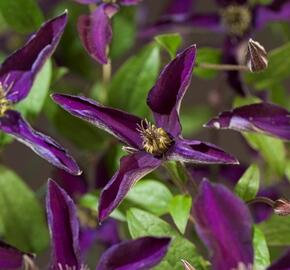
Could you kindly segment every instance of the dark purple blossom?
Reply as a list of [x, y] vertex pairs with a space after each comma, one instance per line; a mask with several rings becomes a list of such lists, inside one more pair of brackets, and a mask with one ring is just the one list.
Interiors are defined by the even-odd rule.
[[196, 198], [193, 208], [196, 222], [196, 229], [198, 234], [209, 250], [211, 255], [212, 269], [217, 270], [227, 270], [238, 269], [238, 265], [242, 264], [246, 266], [253, 265], [254, 253], [252, 243], [252, 222], [250, 213], [246, 205], [236, 196], [223, 186], [218, 184], [212, 184], [206, 180], [201, 185], [199, 194]]
[[261, 133], [265, 134], [270, 136], [277, 137], [284, 140], [290, 140], [290, 112], [283, 108], [273, 104], [264, 102], [262, 103], [253, 104], [235, 108], [231, 111], [227, 111], [223, 112], [216, 117], [209, 121], [205, 126], [220, 129], [231, 129], [239, 131], [247, 131]]
[[123, 5], [127, 6], [134, 5], [138, 4], [141, 0], [122, 0], [118, 1], [86, 0], [74, 0], [77, 2], [84, 4], [93, 4], [97, 5], [96, 9], [89, 15], [83, 15], [79, 17], [78, 24], [78, 31], [83, 45], [91, 57], [93, 58], [101, 64], [106, 64], [108, 61], [108, 47], [111, 41], [112, 37], [112, 29], [110, 20], [113, 15], [118, 12], [119, 8]]
[[156, 84], [149, 93], [147, 102], [153, 113], [156, 122], [156, 126], [145, 121], [136, 116], [129, 114], [125, 112], [104, 106], [88, 98], [61, 94], [53, 94], [53, 100], [63, 108], [74, 115], [88, 121], [112, 134], [126, 145], [131, 154], [122, 158], [120, 162], [120, 168], [105, 187], [101, 194], [99, 210], [99, 220], [102, 221], [119, 205], [135, 182], [147, 174], [159, 167], [164, 161], [169, 160], [182, 161], [192, 163], [201, 163], [208, 164], [213, 163], [236, 164], [237, 160], [214, 145], [205, 142], [193, 140], [186, 140], [181, 137], [181, 127], [179, 119], [179, 108], [183, 97], [190, 83], [192, 71], [195, 62], [196, 46], [191, 46], [180, 54], [163, 69]]
[[36, 34], [32, 36], [29, 40], [23, 47], [12, 54], [3, 62], [0, 68], [0, 130], [12, 136], [29, 147], [40, 156], [52, 164], [73, 174], [79, 174], [81, 173], [76, 163], [64, 148], [63, 148], [51, 138], [41, 133], [36, 131], [22, 118], [21, 114], [13, 109], [14, 105], [22, 100], [29, 94], [36, 76], [46, 61], [52, 54], [56, 48], [63, 33], [67, 20], [67, 14], [65, 13], [45, 23]]
[[[256, 30], [260, 29], [269, 22], [276, 21], [290, 21], [290, 0], [274, 0], [270, 5], [253, 5], [247, 0], [216, 0], [217, 10], [216, 12], [206, 13], [191, 12], [188, 1], [184, 1], [184, 6], [187, 7], [188, 13], [181, 13], [177, 7], [175, 14], [172, 8], [154, 25], [143, 32], [143, 35], [151, 35], [159, 32], [168, 30], [174, 27], [179, 26], [188, 28], [199, 27], [205, 28], [211, 31], [225, 34], [225, 40], [223, 48], [223, 62], [226, 64], [231, 64], [236, 65], [239, 63], [238, 58], [238, 51], [241, 44], [248, 40], [249, 36]], [[248, 91], [245, 85], [242, 83], [240, 73], [237, 71], [231, 71], [226, 73], [230, 85], [241, 95], [245, 95]], [[176, 1], [173, 1], [173, 8]]]
[[[48, 220], [53, 250], [50, 270], [69, 269], [83, 270], [87, 269], [80, 255], [79, 230], [79, 224], [76, 212], [76, 208], [72, 200], [65, 191], [58, 186], [54, 181], [50, 180], [48, 185], [47, 204], [47, 208]], [[148, 269], [158, 264], [167, 252], [168, 247], [171, 239], [167, 238], [143, 237], [135, 240], [131, 240], [114, 246], [104, 253], [99, 262], [96, 270], [109, 270], [118, 268], [126, 270], [135, 270]]]

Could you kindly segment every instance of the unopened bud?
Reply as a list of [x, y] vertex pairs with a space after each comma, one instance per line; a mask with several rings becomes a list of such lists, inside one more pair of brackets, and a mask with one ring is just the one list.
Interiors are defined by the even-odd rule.
[[273, 208], [275, 214], [282, 216], [286, 216], [290, 215], [290, 201], [286, 199], [279, 199], [275, 201]]
[[253, 72], [257, 72], [262, 71], [268, 67], [268, 62], [267, 53], [264, 47], [259, 43], [258, 42], [251, 39], [248, 41], [248, 45], [246, 57], [246, 64], [250, 71]]
[[184, 269], [187, 270], [196, 270], [190, 263], [185, 260], [181, 260], [184, 266]]

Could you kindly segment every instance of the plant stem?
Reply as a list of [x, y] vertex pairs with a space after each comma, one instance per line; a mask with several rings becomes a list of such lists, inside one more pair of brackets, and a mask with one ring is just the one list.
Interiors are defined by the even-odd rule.
[[[107, 101], [108, 95], [108, 87], [111, 80], [112, 69], [112, 65], [111, 60], [108, 56], [108, 59], [107, 63], [103, 65], [102, 66], [102, 70], [103, 92], [103, 100], [106, 104]], [[109, 46], [107, 46], [106, 50], [108, 55], [109, 55]]]
[[211, 69], [223, 71], [249, 71], [248, 67], [243, 65], [239, 65], [221, 64], [203, 63], [197, 63], [196, 66], [202, 68], [207, 69]]

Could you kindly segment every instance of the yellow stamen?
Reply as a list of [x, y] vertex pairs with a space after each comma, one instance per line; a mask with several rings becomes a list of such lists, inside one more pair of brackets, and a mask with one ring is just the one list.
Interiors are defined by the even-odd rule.
[[4, 115], [7, 110], [11, 108], [11, 104], [12, 105], [10, 101], [6, 98], [4, 89], [1, 83], [0, 84], [0, 117]]
[[153, 155], [161, 155], [165, 153], [169, 148], [173, 142], [169, 135], [163, 128], [157, 127], [153, 124], [149, 123], [146, 119], [145, 122], [145, 126], [143, 121], [142, 120], [141, 125], [138, 125], [138, 130], [141, 134], [141, 136], [143, 140], [143, 149], [147, 152]]

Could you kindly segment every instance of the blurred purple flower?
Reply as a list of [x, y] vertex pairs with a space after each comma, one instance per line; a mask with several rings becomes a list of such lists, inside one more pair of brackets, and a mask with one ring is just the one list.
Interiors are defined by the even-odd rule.
[[[53, 249], [50, 269], [54, 270], [65, 269], [71, 269], [82, 270], [89, 269], [85, 266], [80, 254], [79, 231], [79, 224], [77, 218], [76, 209], [72, 200], [65, 191], [58, 186], [54, 181], [49, 180], [48, 187], [47, 201], [46, 199], [48, 220]], [[169, 238], [144, 237], [134, 240], [127, 241], [112, 247], [103, 254], [96, 269], [99, 270], [105, 270], [116, 269], [117, 267], [128, 270], [148, 269], [159, 263], [166, 253], [170, 242]]]
[[205, 126], [214, 128], [219, 129], [231, 129], [241, 131], [247, 131], [266, 134], [267, 135], [279, 138], [285, 140], [290, 140], [290, 112], [283, 108], [273, 104], [264, 102], [262, 103], [253, 104], [235, 108], [231, 111], [226, 111], [221, 113], [216, 117], [210, 120]]
[[250, 213], [246, 205], [237, 197], [221, 184], [212, 184], [206, 180], [201, 183], [200, 191], [196, 199], [193, 207], [194, 211], [194, 215], [196, 222], [196, 229], [198, 234], [209, 250], [211, 255], [212, 266], [214, 270], [228, 270], [237, 269], [239, 264], [243, 264], [246, 266], [253, 265], [253, 261], [254, 255], [252, 243], [252, 222]]
[[36, 34], [31, 37], [27, 43], [23, 47], [12, 54], [4, 61], [0, 67], [0, 130], [12, 136], [16, 139], [29, 147], [40, 156], [55, 166], [74, 174], [80, 174], [81, 172], [76, 163], [63, 147], [49, 137], [32, 129], [32, 128], [22, 117], [20, 113], [12, 109], [14, 105], [26, 98], [31, 89], [36, 76], [48, 58], [52, 55], [58, 44], [63, 33], [67, 20], [67, 13], [63, 14], [45, 23]]
[[[161, 31], [166, 31], [177, 26], [186, 27], [202, 27], [214, 32], [225, 33], [226, 36], [223, 48], [223, 62], [226, 64], [230, 64], [237, 65], [239, 61], [237, 55], [239, 48], [243, 41], [247, 41], [250, 35], [252, 35], [253, 31], [261, 28], [269, 22], [276, 21], [290, 21], [290, 0], [274, 0], [270, 5], [251, 5], [250, 1], [244, 0], [216, 0], [218, 11], [205, 14], [191, 12], [189, 1], [178, 1], [184, 3], [182, 11], [188, 11], [180, 13], [180, 9], [176, 9], [176, 13], [173, 12], [177, 0], [173, 0], [172, 5], [171, 12], [166, 12], [156, 24], [144, 30], [143, 34], [144, 36], [155, 34]], [[226, 73], [230, 85], [234, 90], [241, 95], [245, 95], [247, 92], [246, 86], [242, 83], [240, 73], [237, 71], [230, 71]]]
[[[103, 224], [98, 227], [93, 227], [86, 224], [85, 219], [83, 223], [81, 222], [79, 237], [80, 247], [82, 255], [85, 255], [88, 250], [97, 242], [109, 247], [121, 241], [118, 230], [118, 222], [113, 219], [107, 219]], [[77, 176], [72, 175], [62, 170], [57, 169], [53, 175], [56, 180], [57, 184], [72, 198], [76, 201], [78, 200], [80, 196], [85, 195], [89, 191], [89, 187], [84, 174]], [[86, 215], [86, 212], [81, 212], [85, 215]], [[82, 211], [81, 207], [78, 211]], [[97, 219], [95, 223], [97, 224]], [[91, 217], [92, 219], [95, 217]]]
[[179, 120], [179, 110], [182, 99], [190, 83], [192, 71], [195, 62], [196, 46], [191, 46], [182, 52], [163, 69], [157, 82], [148, 95], [147, 103], [153, 113], [157, 126], [144, 121], [138, 117], [125, 112], [104, 106], [88, 98], [61, 94], [53, 94], [53, 100], [63, 108], [74, 115], [88, 121], [112, 134], [129, 147], [125, 147], [131, 154], [122, 158], [120, 162], [120, 168], [111, 179], [101, 193], [99, 209], [99, 220], [102, 221], [119, 205], [135, 182], [160, 166], [164, 161], [169, 160], [181, 161], [191, 163], [200, 163], [207, 164], [211, 163], [234, 164], [238, 163], [236, 159], [219, 148], [214, 145], [205, 142], [193, 140], [186, 140], [181, 137], [181, 126]]
[[84, 4], [94, 4], [98, 5], [94, 11], [89, 15], [83, 15], [79, 17], [78, 24], [78, 31], [83, 45], [91, 57], [97, 61], [101, 64], [106, 64], [108, 61], [108, 47], [112, 39], [112, 29], [110, 20], [113, 15], [118, 12], [120, 6], [125, 5], [125, 6], [134, 5], [138, 4], [141, 0], [121, 0], [117, 1], [95, 0], [74, 0], [77, 2]]

